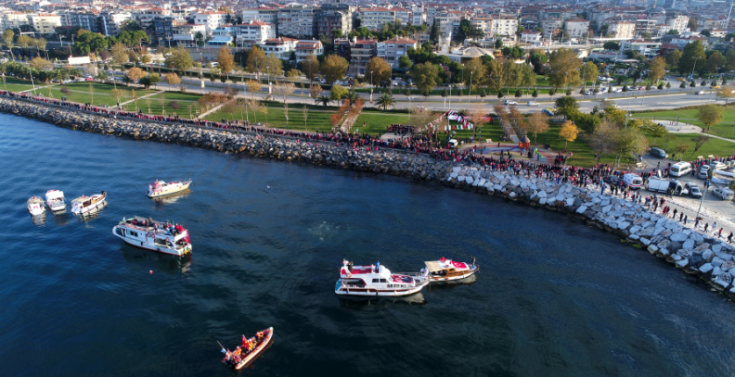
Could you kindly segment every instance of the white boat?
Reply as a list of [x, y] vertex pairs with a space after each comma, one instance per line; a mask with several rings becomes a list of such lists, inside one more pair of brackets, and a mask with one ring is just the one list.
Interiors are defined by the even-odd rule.
[[177, 181], [167, 182], [156, 180], [156, 182], [149, 184], [149, 189], [146, 195], [150, 198], [153, 198], [172, 194], [188, 189], [192, 181], [191, 180], [185, 181]]
[[443, 257], [437, 261], [425, 261], [426, 268], [421, 272], [428, 271], [428, 277], [431, 282], [440, 282], [464, 279], [473, 275], [479, 271], [479, 265], [477, 265], [473, 259], [473, 263], [457, 262]]
[[396, 297], [414, 294], [418, 292], [429, 283], [428, 275], [428, 271], [423, 274], [419, 273], [406, 273], [394, 274], [387, 268], [378, 263], [375, 265], [353, 266], [352, 262], [343, 261], [343, 266], [340, 270], [340, 279], [336, 282], [335, 291], [336, 295], [351, 296], [376, 297]]
[[50, 190], [45, 194], [46, 200], [46, 204], [52, 212], [60, 212], [66, 210], [66, 204], [64, 200], [64, 193], [59, 190]]
[[43, 214], [45, 212], [45, 208], [43, 200], [40, 197], [34, 196], [27, 201], [27, 208], [31, 215], [35, 216]]
[[127, 243], [133, 246], [145, 249], [156, 251], [167, 254], [181, 256], [191, 252], [192, 248], [189, 237], [188, 231], [180, 225], [163, 222], [158, 222], [148, 218], [134, 217], [130, 219], [123, 219], [119, 224], [112, 229], [113, 234], [122, 239]]
[[72, 207], [71, 212], [74, 214], [78, 214], [85, 215], [95, 211], [102, 207], [106, 204], [106, 192], [103, 190], [101, 194], [97, 194], [90, 196], [83, 196], [76, 198], [72, 201]]

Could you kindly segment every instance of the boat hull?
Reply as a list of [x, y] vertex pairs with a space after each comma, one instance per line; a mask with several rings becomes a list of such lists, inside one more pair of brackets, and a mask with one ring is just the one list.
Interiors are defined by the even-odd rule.
[[50, 211], [57, 213], [66, 211], [66, 204], [64, 203], [59, 204], [57, 203], [47, 203], [47, 207], [48, 207]]
[[462, 273], [461, 275], [449, 276], [450, 277], [442, 276], [435, 276], [429, 275], [429, 279], [431, 283], [436, 283], [441, 282], [461, 280], [475, 275], [480, 269], [478, 265], [471, 265], [470, 270]]
[[99, 201], [95, 203], [85, 207], [73, 207], [71, 211], [73, 214], [82, 215], [86, 215], [91, 214], [95, 212], [106, 205], [106, 196]]
[[263, 351], [269, 347], [272, 342], [274, 332], [273, 327], [270, 327], [267, 335], [265, 339], [252, 351], [245, 357], [236, 365], [235, 364], [234, 369], [239, 370], [243, 368], [249, 364], [257, 358]]
[[341, 279], [336, 282], [335, 293], [340, 296], [369, 297], [401, 297], [415, 294], [421, 291], [430, 282], [427, 280], [423, 280], [420, 284], [413, 287], [394, 289], [382, 289], [374, 287], [365, 287], [345, 286], [341, 284]]
[[122, 239], [126, 243], [132, 246], [143, 249], [158, 252], [164, 254], [178, 256], [182, 256], [192, 252], [190, 247], [188, 251], [180, 251], [175, 249], [157, 246], [145, 243], [138, 240], [134, 240], [121, 236], [115, 232], [115, 226], [113, 229], [113, 234], [117, 237]]
[[28, 209], [29, 213], [33, 216], [36, 216], [41, 215], [45, 212], [45, 208], [42, 206], [35, 207], [37, 206], [30, 207], [29, 205]]
[[191, 183], [191, 181], [189, 181], [181, 186], [181, 187], [174, 188], [167, 190], [155, 193], [153, 193], [149, 191], [147, 194], [148, 197], [152, 199], [170, 195], [178, 193], [188, 189]]

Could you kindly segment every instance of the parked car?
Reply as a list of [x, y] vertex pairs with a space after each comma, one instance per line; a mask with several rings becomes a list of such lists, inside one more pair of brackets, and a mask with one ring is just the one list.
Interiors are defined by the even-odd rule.
[[701, 95], [705, 94], [705, 92], [701, 90], [696, 92], [695, 91], [695, 95]]
[[727, 165], [723, 163], [716, 161], [709, 164], [710, 168], [714, 170], [725, 170], [727, 169]]
[[708, 173], [710, 169], [710, 166], [708, 165], [703, 165], [700, 169], [697, 176], [700, 179], [707, 179], [708, 177]]
[[448, 142], [448, 147], [452, 148], [452, 149], [457, 147], [458, 145], [458, 141], [455, 139], [450, 139]]
[[543, 113], [546, 115], [550, 116], [554, 116], [555, 115], [553, 109], [545, 108], [547, 109], [543, 109], [542, 112]]
[[714, 190], [713, 189], [713, 194], [723, 200], [732, 200], [734, 195], [733, 191], [726, 187], [719, 187]]
[[517, 102], [512, 100], [506, 100], [504, 101], [505, 105], [517, 105]]
[[613, 185], [617, 185], [620, 181], [620, 177], [618, 176], [613, 175], [610, 175], [603, 177], [603, 181], [609, 184]]
[[689, 182], [685, 184], [685, 188], [689, 191], [689, 195], [695, 198], [700, 198], [702, 197], [702, 193], [700, 189], [696, 183], [690, 182]]
[[679, 81], [683, 81], [681, 82], [685, 81], [685, 79], [681, 77], [679, 77], [675, 80]]
[[667, 158], [668, 156], [666, 152], [662, 149], [654, 147], [652, 147], [650, 151], [650, 154], [653, 156], [661, 158]]

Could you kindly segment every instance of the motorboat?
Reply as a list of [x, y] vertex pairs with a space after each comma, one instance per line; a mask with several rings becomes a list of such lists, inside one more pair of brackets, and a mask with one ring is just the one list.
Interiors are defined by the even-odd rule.
[[188, 230], [184, 228], [180, 225], [167, 222], [160, 222], [140, 217], [135, 217], [128, 219], [124, 218], [118, 225], [114, 226], [112, 230], [113, 234], [122, 239], [127, 243], [133, 246], [172, 255], [181, 256], [191, 252], [192, 248], [189, 237]]
[[91, 196], [83, 196], [76, 198], [72, 201], [72, 206], [71, 213], [76, 214], [85, 215], [93, 212], [107, 204], [106, 203], [106, 197], [107, 195], [105, 191], [102, 191], [101, 194], [95, 194]]
[[40, 197], [34, 196], [27, 201], [27, 208], [31, 215], [36, 216], [43, 214], [45, 212], [45, 208], [43, 200]]
[[255, 337], [248, 339], [243, 335], [242, 338], [242, 344], [233, 351], [226, 350], [222, 346], [222, 352], [226, 354], [222, 362], [238, 371], [249, 364], [257, 358], [263, 351], [269, 347], [272, 342], [274, 332], [273, 327], [269, 328], [258, 332]]
[[428, 272], [428, 277], [431, 282], [440, 282], [464, 279], [473, 275], [480, 270], [473, 257], [472, 263], [460, 262], [454, 261], [443, 257], [436, 261], [426, 261], [425, 263], [426, 267], [421, 272]]
[[424, 273], [400, 273], [394, 274], [386, 267], [377, 263], [373, 265], [355, 266], [352, 263], [345, 260], [340, 271], [340, 279], [336, 282], [335, 291], [336, 295], [351, 296], [374, 297], [394, 297], [410, 295], [418, 292], [429, 283], [428, 274], [428, 270]]
[[149, 188], [147, 194], [148, 198], [154, 198], [172, 194], [187, 190], [192, 182], [190, 178], [188, 181], [178, 181], [166, 182], [157, 180], [153, 183], [149, 184]]
[[66, 204], [64, 200], [64, 193], [59, 190], [50, 190], [45, 193], [46, 200], [46, 204], [52, 212], [61, 212], [66, 210]]

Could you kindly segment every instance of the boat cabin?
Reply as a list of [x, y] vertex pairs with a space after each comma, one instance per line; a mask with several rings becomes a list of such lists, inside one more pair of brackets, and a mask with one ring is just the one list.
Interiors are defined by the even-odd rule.
[[470, 271], [470, 266], [466, 263], [453, 261], [442, 257], [439, 261], [426, 261], [425, 264], [431, 277], [440, 277], [444, 278], [461, 277], [466, 276]]

